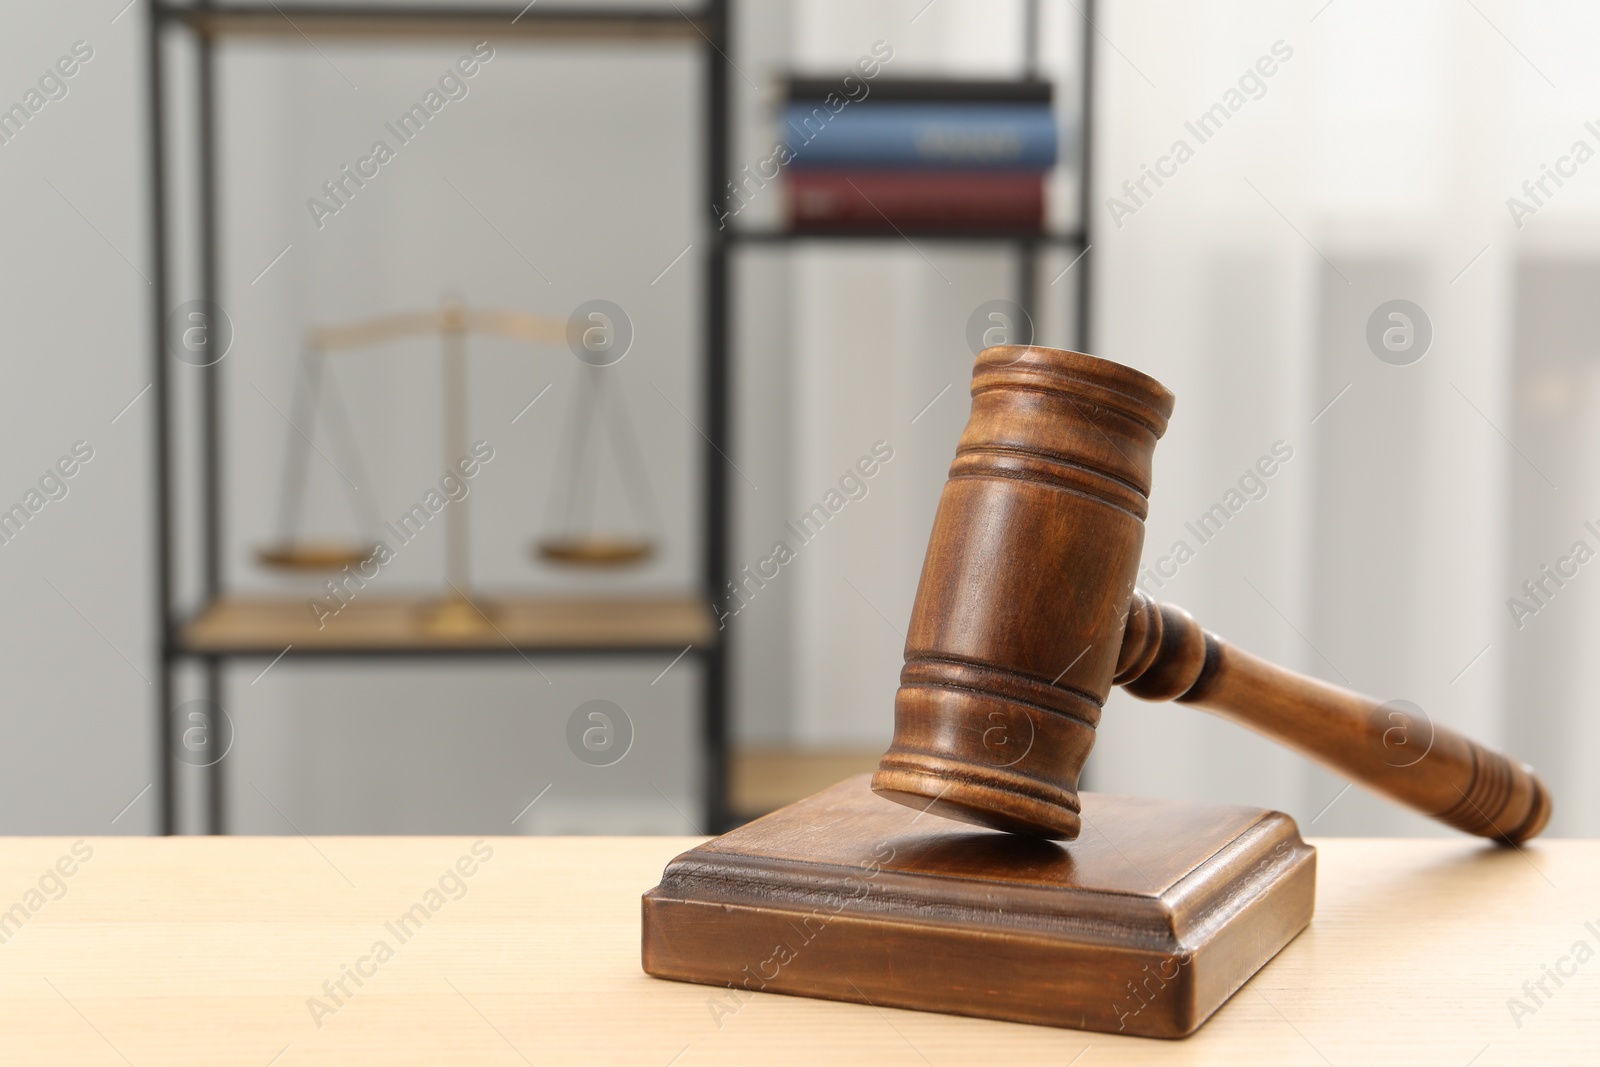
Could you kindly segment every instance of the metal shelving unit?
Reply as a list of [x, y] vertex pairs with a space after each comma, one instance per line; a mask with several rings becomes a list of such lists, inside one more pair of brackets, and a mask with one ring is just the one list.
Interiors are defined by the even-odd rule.
[[[243, 659], [312, 658], [571, 656], [631, 657], [691, 655], [701, 663], [701, 818], [713, 832], [727, 826], [727, 651], [712, 621], [710, 603], [727, 579], [728, 475], [723, 453], [729, 450], [726, 246], [708, 238], [701, 368], [703, 424], [701, 530], [703, 541], [693, 595], [643, 599], [501, 598], [507, 614], [497, 632], [477, 640], [440, 640], [396, 624], [405, 604], [379, 604], [337, 641], [326, 640], [275, 602], [229, 597], [222, 565], [221, 411], [219, 382], [226, 360], [200, 369], [199, 391], [199, 606], [185, 613], [177, 605], [175, 411], [167, 322], [172, 289], [168, 60], [164, 44], [170, 33], [187, 32], [195, 40], [195, 201], [192, 205], [198, 268], [198, 299], [216, 305], [222, 228], [217, 209], [218, 146], [216, 80], [219, 41], [234, 38], [405, 40], [480, 35], [496, 39], [664, 42], [692, 49], [702, 58], [706, 230], [713, 234], [727, 144], [727, 0], [707, 0], [690, 16], [671, 9], [590, 11], [518, 4], [489, 7], [370, 5], [176, 3], [157, 0], [147, 8], [151, 214], [153, 225], [152, 341], [155, 405], [157, 623], [161, 637], [157, 722], [159, 830], [174, 833], [178, 807], [174, 750], [177, 673], [184, 664], [200, 665], [205, 699], [222, 707], [226, 663]], [[208, 767], [206, 829], [215, 834], [227, 829], [225, 760]]]
[[[1079, 51], [1078, 132], [1076, 162], [1078, 173], [1077, 225], [1065, 231], [940, 229], [913, 228], [876, 231], [812, 229], [802, 232], [765, 228], [731, 226], [718, 236], [734, 247], [773, 248], [834, 243], [871, 244], [925, 242], [971, 247], [1006, 247], [1014, 253], [1016, 267], [1015, 302], [1032, 319], [1039, 308], [1038, 266], [1041, 251], [1058, 248], [1073, 254], [1075, 275], [1069, 301], [1072, 308], [1071, 346], [1080, 351], [1091, 350], [1093, 274], [1088, 252], [1092, 249], [1093, 187], [1092, 180], [1095, 48], [1097, 0], [1085, 0], [1074, 6], [1084, 19]], [[1024, 78], [1035, 79], [1039, 71], [1039, 0], [1024, 0]], [[840, 762], [837, 757], [795, 755], [791, 773], [806, 779], [808, 765], [819, 761], [826, 767]], [[737, 821], [761, 815], [765, 811], [733, 811]], [[773, 758], [765, 753], [763, 763], [770, 768]]]
[[[729, 826], [728, 633], [712, 626], [711, 605], [729, 580], [731, 514], [729, 493], [731, 266], [734, 247], [830, 241], [922, 239], [1013, 247], [1018, 258], [1018, 304], [1032, 314], [1037, 302], [1037, 260], [1043, 247], [1090, 248], [1087, 230], [1061, 234], [1003, 232], [886, 234], [768, 232], [718, 228], [729, 202], [725, 179], [730, 172], [729, 0], [705, 0], [690, 14], [677, 9], [576, 9], [519, 3], [492, 7], [294, 3], [232, 4], [154, 0], [146, 8], [153, 278], [151, 358], [154, 391], [156, 606], [161, 662], [156, 688], [158, 829], [166, 835], [176, 831], [178, 804], [175, 758], [177, 672], [186, 664], [200, 666], [205, 700], [222, 707], [226, 664], [240, 660], [351, 658], [676, 655], [687, 649], [702, 664], [700, 701], [701, 813], [705, 829], [717, 833]], [[585, 636], [567, 633], [549, 615], [550, 603], [527, 598], [517, 604], [528, 624], [513, 637], [475, 642], [418, 640], [392, 634], [341, 644], [294, 644], [284, 653], [276, 643], [285, 623], [272, 614], [279, 605], [241, 602], [228, 596], [222, 562], [222, 419], [219, 382], [227, 361], [199, 369], [198, 609], [182, 614], [178, 602], [178, 478], [174, 467], [176, 400], [169, 353], [173, 260], [168, 81], [167, 36], [190, 33], [195, 45], [193, 231], [198, 261], [198, 299], [216, 305], [221, 227], [218, 216], [217, 41], [230, 38], [312, 41], [318, 38], [407, 39], [485, 35], [526, 40], [666, 41], [694, 50], [703, 62], [702, 116], [705, 214], [701, 373], [701, 544], [695, 594], [671, 603], [653, 603], [660, 627], [619, 624], [610, 639], [598, 639], [593, 618]], [[1082, 223], [1091, 218], [1088, 172], [1093, 49], [1090, 30], [1084, 29], [1079, 156]], [[226, 832], [224, 760], [208, 768], [206, 830]], [[1091, 273], [1083, 263], [1074, 292], [1077, 348], [1087, 346]], [[1030, 3], [1028, 26], [1037, 27], [1037, 7]]]
[[[1014, 250], [1017, 266], [1016, 303], [1031, 317], [1038, 308], [1037, 276], [1039, 252], [1048, 248], [1066, 248], [1082, 259], [1072, 291], [1074, 349], [1087, 350], [1091, 335], [1092, 266], [1085, 256], [1092, 246], [1091, 225], [1093, 199], [1091, 170], [1093, 126], [1096, 1], [1085, 0], [1080, 9], [1084, 24], [1080, 45], [1077, 160], [1079, 201], [1077, 226], [1062, 233], [1027, 230], [916, 229], [870, 232], [848, 229], [834, 231], [814, 229], [801, 233], [780, 230], [730, 227], [725, 236], [730, 243], [743, 246], [775, 246], [837, 242], [861, 243], [923, 241], [968, 245], [1002, 245]], [[1039, 0], [1024, 0], [1023, 38], [1026, 78], [1037, 78], [1040, 64], [1038, 51], [1040, 19]]]

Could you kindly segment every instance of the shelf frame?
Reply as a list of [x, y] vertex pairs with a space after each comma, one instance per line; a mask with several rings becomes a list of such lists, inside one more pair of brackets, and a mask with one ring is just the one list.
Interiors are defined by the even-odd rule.
[[[1038, 254], [1044, 248], [1080, 248], [1073, 295], [1074, 347], [1087, 351], [1093, 342], [1093, 160], [1096, 0], [1084, 0], [1080, 63], [1079, 228], [1069, 232], [921, 231], [909, 233], [797, 232], [726, 229], [731, 121], [730, 0], [704, 0], [692, 11], [646, 8], [582, 9], [554, 6], [451, 6], [251, 2], [225, 5], [151, 0], [146, 9], [148, 180], [152, 262], [150, 360], [153, 388], [154, 536], [155, 612], [161, 659], [155, 690], [155, 767], [158, 833], [174, 834], [178, 804], [174, 751], [176, 672], [185, 663], [200, 665], [206, 698], [222, 706], [227, 662], [266, 658], [267, 651], [206, 651], [187, 642], [177, 609], [173, 421], [176, 408], [167, 353], [172, 249], [168, 196], [168, 77], [164, 43], [170, 31], [186, 31], [196, 41], [197, 71], [200, 287], [202, 299], [216, 299], [220, 240], [216, 195], [217, 147], [215, 83], [217, 42], [226, 40], [341, 38], [375, 42], [493, 34], [529, 42], [556, 40], [686, 46], [700, 54], [706, 76], [702, 100], [705, 217], [701, 395], [705, 445], [701, 452], [703, 541], [697, 587], [709, 610], [731, 577], [731, 484], [727, 457], [732, 451], [731, 264], [736, 247], [913, 240], [1010, 246], [1016, 254], [1016, 301], [1031, 317], [1038, 306]], [[729, 714], [731, 649], [728, 630], [707, 644], [693, 644], [683, 654], [701, 662], [702, 828], [714, 834], [729, 828]], [[224, 596], [219, 363], [207, 369], [201, 392], [202, 611]], [[501, 648], [289, 649], [283, 656], [298, 660], [524, 656], [635, 657], [678, 651], [677, 646], [508, 646]], [[207, 831], [227, 832], [223, 760], [209, 768]], [[1025, 0], [1028, 32], [1037, 37], [1037, 0]], [[1037, 71], [1037, 41], [1029, 39], [1028, 71]]]
[[[508, 643], [501, 647], [456, 647], [424, 641], [381, 648], [291, 648], [286, 651], [200, 647], [187, 637], [189, 623], [226, 599], [222, 495], [223, 417], [219, 379], [225, 361], [203, 368], [199, 391], [199, 606], [183, 614], [177, 604], [178, 481], [174, 469], [175, 418], [179, 413], [168, 356], [175, 211], [169, 203], [172, 141], [167, 42], [186, 32], [195, 46], [194, 178], [198, 194], [193, 210], [198, 298], [217, 304], [222, 229], [218, 215], [217, 45], [224, 40], [343, 38], [382, 44], [491, 34], [520, 43], [567, 40], [691, 48], [707, 71], [699, 109], [708, 165], [701, 199], [708, 207], [704, 224], [713, 235], [728, 146], [728, 0], [704, 0], [693, 9], [620, 8], [600, 11], [556, 6], [318, 5], [306, 3], [188, 4], [152, 0], [146, 12], [148, 179], [152, 262], [150, 360], [154, 389], [155, 619], [160, 640], [155, 722], [156, 832], [175, 834], [179, 804], [175, 755], [177, 672], [187, 664], [200, 668], [204, 699], [224, 707], [228, 663], [281, 655], [294, 660], [478, 659], [510, 656], [564, 658], [643, 658], [680, 655], [699, 663], [702, 827], [715, 834], [728, 827], [728, 660], [723, 632], [683, 645], [649, 641], [579, 645], [563, 642]], [[708, 612], [728, 578], [729, 482], [725, 454], [730, 452], [727, 248], [712, 238], [706, 273], [701, 371], [705, 429], [701, 459], [703, 552], [699, 555], [693, 596]], [[227, 833], [225, 759], [206, 768], [205, 832]]]
[[154, 16], [163, 23], [180, 23], [203, 37], [360, 38], [446, 38], [484, 35], [530, 39], [701, 43], [714, 32], [713, 18], [703, 13], [686, 14], [669, 8], [593, 9], [553, 6], [460, 6], [257, 3], [218, 5], [173, 3], [169, 0], [153, 4]]
[[982, 244], [1083, 247], [1087, 237], [1080, 231], [1059, 232], [1018, 230], [964, 230], [922, 229], [881, 231], [842, 229], [799, 231], [746, 229], [729, 231], [728, 241], [737, 244], [777, 244], [819, 242], [846, 242], [909, 241], [948, 242], [963, 244]]

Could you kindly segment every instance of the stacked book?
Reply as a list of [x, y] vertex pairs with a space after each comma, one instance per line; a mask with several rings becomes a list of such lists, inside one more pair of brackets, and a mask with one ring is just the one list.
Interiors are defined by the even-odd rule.
[[791, 79], [783, 118], [789, 153], [787, 200], [790, 225], [795, 232], [1039, 232], [1045, 220], [1044, 179], [1059, 155], [1049, 82], [939, 79], [849, 79], [854, 99], [839, 79]]

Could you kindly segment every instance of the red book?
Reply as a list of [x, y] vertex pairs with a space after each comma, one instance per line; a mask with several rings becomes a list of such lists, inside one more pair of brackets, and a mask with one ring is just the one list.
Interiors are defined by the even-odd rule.
[[790, 170], [786, 188], [791, 228], [798, 232], [837, 230], [892, 232], [896, 229], [1037, 231], [1044, 227], [1044, 171], [846, 170]]

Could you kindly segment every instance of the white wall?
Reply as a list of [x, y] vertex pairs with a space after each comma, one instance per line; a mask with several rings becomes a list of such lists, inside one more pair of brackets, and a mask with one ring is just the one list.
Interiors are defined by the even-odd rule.
[[[1556, 832], [1592, 832], [1600, 823], [1574, 741], [1585, 736], [1580, 654], [1555, 652], [1563, 639], [1507, 631], [1507, 544], [1518, 580], [1537, 551], [1553, 551], [1552, 506], [1569, 520], [1597, 495], [1582, 465], [1552, 491], [1526, 457], [1581, 453], [1586, 410], [1542, 431], [1512, 414], [1528, 354], [1555, 337], [1582, 337], [1584, 319], [1570, 298], [1559, 315], [1540, 305], [1519, 307], [1516, 264], [1561, 231], [1591, 234], [1597, 186], [1577, 181], [1529, 227], [1517, 229], [1505, 200], [1579, 134], [1596, 92], [1574, 30], [1593, 16], [1569, 7], [1354, 4], [1113, 7], [1103, 28], [1120, 50], [1108, 58], [1101, 187], [1113, 194], [1278, 39], [1295, 51], [1254, 99], [1134, 216], [1103, 227], [1099, 351], [1157, 373], [1180, 397], [1170, 433], [1159, 449], [1147, 561], [1176, 521], [1195, 513], [1276, 436], [1297, 448], [1268, 498], [1251, 505], [1160, 594], [1181, 601], [1230, 639], [1313, 674], [1388, 699], [1410, 699], [1434, 719], [1538, 761], [1557, 798]], [[1097, 787], [1274, 802], [1320, 833], [1447, 833], [1300, 760], [1191, 711], [1113, 699], [1091, 767]], [[1363, 335], [1373, 309], [1395, 297], [1419, 303], [1433, 323], [1434, 344], [1422, 362], [1397, 368], [1376, 360]], [[1556, 705], [1533, 722], [1524, 708], [1531, 691]], [[1535, 650], [1548, 648], [1543, 683], [1533, 681]]]
[[[1600, 832], [1589, 761], [1588, 573], [1519, 631], [1504, 601], [1600, 514], [1592, 463], [1592, 291], [1600, 169], [1585, 168], [1519, 229], [1505, 202], [1600, 116], [1587, 8], [1339, 3], [1102, 5], [1099, 184], [1109, 194], [1150, 162], [1279, 38], [1296, 49], [1266, 89], [1122, 227], [1097, 219], [1097, 352], [1157, 374], [1180, 398], [1159, 453], [1147, 548], [1160, 553], [1278, 439], [1296, 449], [1269, 489], [1161, 590], [1244, 647], [1386, 698], [1398, 697], [1538, 763], [1555, 789], [1558, 831]], [[239, 330], [225, 373], [228, 568], [252, 589], [300, 589], [248, 562], [271, 523], [284, 425], [261, 395], [286, 405], [295, 337], [308, 324], [430, 304], [453, 287], [472, 301], [558, 314], [599, 295], [628, 307], [642, 339], [620, 369], [663, 515], [664, 558], [614, 588], [685, 588], [695, 558], [692, 486], [700, 452], [695, 419], [699, 249], [651, 283], [694, 236], [700, 196], [693, 61], [668, 49], [500, 48], [494, 61], [349, 209], [315, 230], [303, 202], [466, 47], [322, 46], [327, 57], [295, 44], [241, 47], [224, 63], [223, 299]], [[154, 747], [148, 393], [117, 417], [150, 379], [141, 7], [112, 1], [8, 11], [0, 41], [0, 104], [20, 95], [79, 39], [95, 56], [0, 154], [8, 214], [0, 302], [5, 331], [0, 503], [19, 499], [80, 438], [95, 457], [0, 555], [0, 586], [10, 606], [0, 663], [8, 687], [0, 807], [12, 832], [146, 832], [154, 815], [148, 784]], [[872, 746], [887, 740], [900, 646], [935, 500], [966, 412], [965, 316], [984, 299], [1013, 297], [1012, 265], [1001, 254], [920, 245], [740, 252], [735, 563], [752, 562], [876, 440], [891, 442], [896, 458], [731, 626], [737, 733], [745, 741]], [[686, 661], [652, 687], [662, 663], [527, 665], [298, 666], [286, 661], [253, 686], [259, 663], [229, 676], [239, 733], [230, 776], [235, 825], [248, 832], [502, 829], [548, 783], [552, 790], [519, 829], [679, 829], [692, 811], [694, 670]], [[766, 154], [782, 72], [847, 64], [883, 38], [897, 50], [891, 71], [1016, 72], [1020, 7], [966, 0], [738, 4], [736, 163]], [[1095, 788], [1277, 804], [1315, 832], [1432, 832], [1432, 826], [1352, 790], [1327, 774], [1203, 713], [1115, 697], [1088, 772]], [[570, 580], [530, 565], [525, 544], [541, 527], [574, 361], [489, 343], [474, 350], [473, 430], [499, 450], [473, 494], [479, 579], [487, 586], [560, 588]], [[416, 347], [347, 364], [344, 380], [381, 502], [402, 505], [436, 478], [439, 462], [431, 352]], [[575, 704], [598, 695], [626, 706], [640, 730], [637, 757], [602, 772], [571, 761], [561, 731]], [[1378, 364], [1361, 335], [1373, 305], [1392, 296], [1416, 300], [1435, 323], [1435, 348], [1411, 368]], [[1068, 75], [1081, 24], [1068, 3], [1045, 3], [1046, 66]], [[437, 583], [439, 546], [424, 546], [390, 576], [396, 589]], [[1062, 343], [1068, 281], [1048, 289], [1044, 342]], [[321, 470], [317, 510], [337, 533], [338, 484]], [[552, 391], [514, 427], [509, 418], [548, 382]], [[776, 190], [746, 221], [776, 220]], [[1054, 189], [1058, 222], [1073, 196], [1065, 178]]]
[[80, 39], [93, 48], [94, 56], [68, 83], [69, 95], [46, 105], [0, 152], [0, 187], [7, 205], [0, 288], [5, 386], [0, 392], [0, 497], [9, 507], [78, 439], [94, 447], [94, 458], [70, 481], [68, 496], [47, 505], [0, 553], [0, 593], [6, 605], [0, 660], [7, 741], [0, 753], [0, 804], [6, 832], [57, 833], [139, 832], [152, 826], [149, 794], [119, 819], [119, 814], [150, 781], [155, 634], [152, 626], [148, 492], [149, 396], [118, 416], [148, 382], [147, 278], [141, 100], [141, 28], [136, 11], [111, 24], [120, 2], [87, 5], [12, 5], [0, 41], [1, 98], [10, 106]]
[[[1505, 600], [1551, 535], [1550, 502], [1532, 508], [1512, 490], [1547, 491], [1522, 457], [1547, 437], [1563, 471], [1588, 451], [1582, 371], [1568, 368], [1570, 414], [1555, 427], [1513, 429], [1512, 392], [1525, 389], [1515, 353], [1539, 351], [1548, 336], [1583, 337], [1586, 321], [1570, 298], [1561, 313], [1516, 305], [1517, 262], [1567, 235], [1561, 254], [1582, 262], [1600, 187], [1582, 175], [1530, 226], [1516, 227], [1505, 199], [1569, 144], [1596, 110], [1594, 77], [1582, 59], [1588, 13], [1573, 9], [1356, 4], [1104, 5], [1097, 185], [1109, 197], [1163, 155], [1197, 118], [1279, 43], [1292, 51], [1257, 95], [1171, 179], [1117, 221], [1107, 203], [1096, 221], [1096, 352], [1156, 374], [1180, 397], [1171, 430], [1159, 450], [1145, 562], [1152, 562], [1279, 440], [1295, 450], [1260, 499], [1159, 590], [1241, 645], [1310, 673], [1421, 707], [1433, 718], [1538, 761], [1558, 796], [1556, 830], [1576, 833], [1600, 825], [1582, 769], [1584, 660], [1562, 639], [1507, 634]], [[955, 339], [942, 313], [1006, 291], [1006, 269], [892, 249], [868, 255], [818, 252], [797, 281], [797, 345], [814, 383], [800, 453], [815, 460], [934, 393], [925, 376]], [[1087, 778], [1096, 788], [1276, 804], [1321, 833], [1447, 833], [1262, 740], [1189, 709], [1145, 705], [1118, 694], [1110, 702]], [[809, 741], [876, 743], [887, 731], [894, 637], [838, 572], [928, 518], [912, 506], [893, 521], [840, 528], [851, 542], [838, 563], [808, 576], [798, 614], [796, 735]], [[960, 6], [904, 3], [854, 7], [847, 21], [828, 5], [804, 5], [799, 40], [840, 64], [869, 30], [937, 69], [1015, 70], [1003, 30], [1009, 15]], [[1409, 368], [1381, 364], [1363, 339], [1371, 311], [1394, 297], [1419, 302], [1436, 330], [1429, 356]], [[914, 500], [932, 501], [966, 405], [960, 401], [925, 418]], [[873, 602], [891, 620], [904, 617], [915, 582], [916, 554], [874, 568]], [[1563, 484], [1562, 516], [1574, 521], [1596, 493], [1583, 468]], [[855, 414], [829, 390], [849, 378], [875, 397]]]
[[[660, 517], [658, 557], [625, 575], [580, 576], [533, 563], [529, 544], [556, 521], [552, 509], [581, 364], [564, 348], [473, 342], [470, 434], [498, 451], [473, 488], [474, 584], [484, 589], [682, 590], [694, 582], [701, 416], [695, 374], [701, 259], [693, 244], [702, 214], [696, 141], [697, 63], [685, 47], [532, 46], [501, 39], [461, 100], [453, 101], [337, 215], [316, 229], [303, 202], [338, 165], [352, 160], [469, 48], [471, 41], [382, 49], [325, 42], [319, 55], [301, 48], [241, 46], [226, 68], [224, 129], [252, 134], [229, 137], [225, 208], [240, 218], [225, 268], [229, 308], [252, 343], [230, 359], [226, 404], [240, 440], [278, 442], [284, 421], [257, 389], [287, 411], [291, 377], [286, 359], [302, 326], [430, 305], [451, 290], [473, 303], [564, 317], [581, 302], [601, 297], [621, 305], [633, 322], [635, 343], [624, 361], [602, 372], [627, 401]], [[666, 831], [690, 829], [673, 809], [696, 813], [693, 710], [699, 670], [690, 659], [652, 686], [670, 657], [528, 664], [290, 669], [277, 697], [252, 693], [247, 717], [280, 758], [256, 771], [247, 757], [237, 760], [232, 791], [241, 830], [269, 831], [283, 819], [255, 790], [257, 773], [293, 799], [273, 801], [302, 827], [385, 829], [505, 825], [549, 781], [553, 808], [583, 798], [631, 799], [641, 811], [631, 823]], [[405, 509], [442, 474], [436, 349], [414, 343], [346, 357], [341, 380], [385, 516]], [[270, 520], [277, 449], [239, 448], [230, 455], [229, 566], [249, 585], [280, 590], [305, 585], [252, 569], [249, 556]], [[565, 750], [565, 720], [577, 705], [593, 697], [615, 701], [636, 723], [636, 747], [614, 768], [583, 767]], [[407, 550], [383, 580], [385, 592], [438, 587], [443, 577], [442, 537]], [[601, 459], [599, 522], [630, 523], [620, 479], [607, 451]], [[338, 478], [318, 462], [325, 514], [342, 514]], [[294, 247], [259, 283], [249, 281], [286, 242]], [[511, 421], [548, 384], [551, 391], [515, 424]]]
[[[497, 45], [494, 60], [338, 214], [317, 227], [305, 201], [385, 132], [383, 125], [423, 95], [472, 41], [392, 47], [293, 42], [225, 45], [219, 53], [220, 204], [225, 238], [220, 300], [237, 332], [223, 371], [226, 570], [235, 589], [308, 596], [317, 583], [259, 570], [252, 554], [273, 533], [286, 423], [299, 338], [306, 327], [431, 306], [451, 291], [472, 303], [564, 317], [582, 300], [606, 297], [628, 310], [638, 338], [626, 361], [609, 371], [631, 407], [661, 517], [659, 558], [626, 576], [599, 579], [608, 591], [688, 589], [696, 561], [700, 249], [691, 247], [704, 211], [697, 145], [699, 72], [686, 48]], [[154, 825], [149, 793], [112, 827], [110, 820], [151, 780], [154, 656], [150, 583], [150, 398], [108, 423], [148, 380], [141, 8], [109, 24], [115, 6], [92, 15], [41, 9], [9, 17], [5, 69], [31, 73], [83, 37], [97, 49], [65, 100], [49, 105], [0, 156], [15, 211], [5, 256], [13, 411], [5, 426], [9, 494], [17, 495], [79, 437], [97, 449], [63, 501], [52, 504], [4, 551], [14, 627], [3, 652], [16, 693], [6, 780], [8, 829], [142, 831]], [[516, 827], [689, 830], [697, 808], [694, 714], [700, 674], [691, 658], [651, 685], [670, 657], [529, 666], [520, 660], [354, 666], [282, 662], [257, 683], [264, 661], [230, 670], [224, 704], [239, 732], [228, 762], [231, 823], [240, 832], [513, 829], [511, 819], [547, 784], [554, 823], [537, 812]], [[473, 342], [470, 438], [490, 441], [497, 457], [472, 484], [474, 580], [481, 589], [568, 589], [580, 580], [531, 562], [528, 544], [544, 530], [579, 363], [568, 351]], [[442, 475], [437, 351], [422, 343], [341, 357], [335, 368], [381, 513], [392, 518]], [[599, 697], [622, 704], [638, 730], [631, 758], [614, 768], [586, 768], [566, 752], [565, 719], [581, 701]], [[384, 594], [436, 587], [442, 579], [443, 540], [432, 530], [382, 575]], [[314, 457], [308, 534], [353, 533], [339, 476]], [[584, 798], [631, 802], [632, 813], [581, 821]], [[174, 46], [175, 99], [189, 100], [190, 56]], [[627, 517], [612, 471], [600, 515]], [[203, 371], [173, 363], [178, 391], [191, 397]], [[192, 259], [180, 273], [173, 303], [196, 295]], [[177, 452], [192, 473], [200, 444], [186, 435]], [[547, 384], [552, 390], [514, 426], [511, 420]], [[192, 205], [193, 184], [179, 181], [174, 201]]]
[[[1016, 298], [1015, 263], [1006, 251], [920, 240], [841, 247], [810, 246], [796, 253], [794, 340], [798, 378], [795, 432], [797, 462], [790, 495], [792, 516], [811, 506], [878, 440], [895, 450], [863, 502], [850, 505], [804, 553], [800, 563], [795, 645], [794, 736], [805, 745], [887, 745], [905, 632], [937, 499], [970, 404], [967, 389], [974, 353], [966, 346], [967, 317], [985, 301]], [[794, 54], [797, 67], [812, 70], [842, 69], [883, 40], [895, 51], [885, 75], [948, 74], [1019, 76], [1024, 66], [1021, 4], [957, 3], [927, 5], [885, 1], [869, 4], [809, 3], [795, 6]], [[1058, 24], [1043, 58], [1047, 72], [1060, 73], [1072, 45]], [[1070, 281], [1049, 291], [1048, 301], [1064, 306]], [[1058, 323], [1054, 339], [1040, 332], [1040, 343], [1066, 343], [1066, 328]], [[1054, 208], [1071, 216], [1072, 201], [1058, 194]]]
[[[1600, 283], [1600, 261], [1553, 251], [1526, 260], [1518, 274], [1515, 337], [1516, 372], [1509, 432], [1537, 468], [1519, 461], [1511, 469], [1511, 527], [1505, 567], [1499, 576], [1500, 594], [1535, 609], [1531, 614], [1503, 608], [1493, 634], [1507, 661], [1507, 743], [1562, 785], [1553, 819], [1556, 829], [1571, 833], [1593, 833], [1593, 813], [1600, 809], [1600, 787], [1591, 768], [1600, 728], [1594, 715], [1596, 618], [1600, 618], [1600, 587], [1589, 564], [1578, 565], [1575, 578], [1548, 580], [1543, 570], [1573, 556], [1578, 541], [1600, 550], [1600, 539], [1588, 527], [1600, 527], [1600, 506], [1588, 488], [1599, 480], [1595, 411], [1600, 402], [1595, 290]], [[1531, 599], [1523, 590], [1523, 582], [1543, 582], [1539, 601]]]

